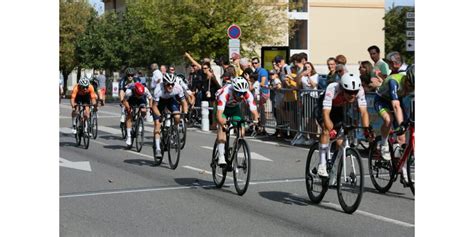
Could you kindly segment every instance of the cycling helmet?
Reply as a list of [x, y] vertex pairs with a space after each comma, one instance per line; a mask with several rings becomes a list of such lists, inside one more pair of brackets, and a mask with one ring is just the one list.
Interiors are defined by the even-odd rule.
[[79, 81], [79, 85], [84, 88], [85, 88], [89, 87], [90, 83], [90, 80], [84, 77], [85, 78], [80, 79]]
[[245, 92], [249, 90], [249, 85], [247, 81], [247, 80], [242, 77], [238, 76], [240, 77], [237, 77], [232, 80], [232, 84], [234, 91], [241, 92]]
[[352, 91], [356, 91], [360, 89], [361, 87], [361, 81], [359, 77], [356, 77], [347, 73], [343, 75], [340, 81], [341, 86], [346, 90]]
[[133, 90], [135, 94], [135, 95], [140, 96], [142, 96], [143, 95], [145, 91], [145, 87], [139, 82], [136, 82], [134, 86]]
[[406, 78], [413, 86], [415, 83], [415, 65], [410, 65], [407, 69], [406, 74]]
[[176, 77], [175, 75], [170, 73], [166, 73], [163, 77], [163, 81], [165, 85], [168, 84], [174, 84], [176, 81]]
[[134, 68], [128, 67], [130, 68], [127, 68], [125, 72], [127, 76], [128, 75], [134, 75], [135, 73], [135, 72]]

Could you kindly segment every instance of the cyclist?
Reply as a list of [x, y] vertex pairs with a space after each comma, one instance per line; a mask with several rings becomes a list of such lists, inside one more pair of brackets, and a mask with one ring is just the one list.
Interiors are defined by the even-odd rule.
[[[246, 79], [239, 77], [234, 78], [230, 84], [226, 84], [216, 92], [217, 106], [217, 112], [216, 116], [218, 123], [217, 136], [218, 146], [218, 163], [221, 167], [226, 164], [225, 157], [225, 149], [226, 135], [225, 130], [227, 117], [233, 118], [235, 120], [240, 120], [242, 116], [239, 104], [243, 101], [246, 101], [252, 114], [254, 124], [257, 124], [259, 117], [253, 95], [249, 90], [249, 85]], [[241, 131], [243, 137], [244, 133], [244, 126]]]
[[[125, 71], [125, 76], [120, 80], [119, 85], [119, 98], [121, 102], [124, 100], [125, 93], [127, 89], [128, 86], [139, 81], [135, 76], [134, 78], [135, 72], [136, 71], [132, 68], [127, 68]], [[121, 116], [120, 120], [121, 126], [125, 123], [125, 111], [122, 105], [121, 112]], [[123, 105], [123, 104], [124, 103], [120, 104]]]
[[147, 99], [151, 105], [152, 96], [148, 89], [139, 82], [135, 82], [127, 87], [124, 97], [124, 99], [122, 102], [127, 115], [126, 120], [126, 129], [127, 133], [126, 142], [127, 148], [130, 148], [132, 144], [131, 139], [131, 131], [132, 121], [131, 106], [140, 106], [141, 117], [145, 117], [146, 113], [146, 109]]
[[391, 73], [384, 81], [380, 87], [376, 91], [376, 95], [374, 99], [374, 105], [375, 109], [383, 120], [380, 132], [382, 138], [379, 144], [381, 154], [383, 159], [387, 160], [391, 160], [388, 143], [388, 138], [392, 123], [394, 128], [399, 135], [397, 138], [398, 144], [405, 144], [404, 126], [401, 126], [404, 120], [407, 116], [403, 109], [403, 105], [401, 102], [401, 97], [405, 95], [409, 92], [410, 88], [406, 88], [404, 74], [398, 72], [402, 64], [400, 57], [397, 57], [398, 52], [390, 52], [386, 57]]
[[[97, 96], [94, 91], [93, 86], [90, 85], [90, 81], [85, 77], [80, 79], [78, 84], [74, 87], [71, 95], [71, 99], [70, 103], [73, 110], [71, 114], [72, 118], [72, 125], [73, 123], [72, 133], [76, 135], [76, 123], [75, 118], [77, 111], [76, 105], [79, 104], [87, 105], [85, 108], [84, 119], [89, 119], [90, 109], [89, 104], [95, 104]], [[87, 131], [87, 127], [83, 130]]]
[[[99, 81], [97, 77], [98, 72], [96, 71], [92, 77], [87, 77], [87, 74], [86, 77], [89, 80], [91, 85], [92, 85], [97, 96], [98, 102], [101, 101], [102, 101], [101, 92], [100, 94], [98, 89]], [[94, 104], [96, 108], [98, 108], [98, 104]]]
[[[320, 137], [319, 150], [320, 162], [317, 171], [318, 175], [324, 177], [328, 177], [326, 166], [326, 161], [327, 159], [326, 154], [328, 148], [329, 138], [336, 135], [334, 124], [338, 124], [344, 121], [345, 116], [344, 113], [344, 106], [347, 104], [351, 104], [357, 101], [362, 120], [362, 127], [369, 127], [369, 115], [367, 109], [367, 104], [364, 91], [359, 78], [347, 73], [345, 73], [339, 82], [334, 82], [328, 85], [326, 89], [324, 99], [322, 102], [322, 112], [318, 113], [318, 120], [319, 124], [323, 124], [323, 132]], [[365, 131], [365, 136], [369, 136], [370, 128]], [[336, 142], [339, 147], [342, 143], [342, 138]]]
[[154, 92], [154, 101], [152, 105], [153, 116], [154, 122], [154, 129], [156, 149], [155, 153], [159, 158], [161, 155], [160, 140], [161, 126], [160, 117], [166, 107], [173, 115], [175, 121], [174, 125], [177, 126], [180, 121], [180, 104], [185, 115], [186, 115], [188, 111], [188, 106], [185, 97], [183, 88], [176, 82], [177, 77], [173, 74], [167, 73], [163, 77], [163, 82], [157, 85]]

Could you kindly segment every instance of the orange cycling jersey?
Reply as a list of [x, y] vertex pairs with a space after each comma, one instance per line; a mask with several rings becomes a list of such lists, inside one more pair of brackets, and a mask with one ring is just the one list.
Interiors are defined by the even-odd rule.
[[94, 91], [94, 87], [91, 85], [90, 84], [87, 90], [83, 90], [79, 88], [79, 85], [76, 85], [73, 89], [71, 96], [71, 100], [75, 100], [75, 98], [77, 95], [82, 96], [84, 96], [88, 94], [91, 96], [91, 99], [96, 99], [97, 97], [96, 93]]

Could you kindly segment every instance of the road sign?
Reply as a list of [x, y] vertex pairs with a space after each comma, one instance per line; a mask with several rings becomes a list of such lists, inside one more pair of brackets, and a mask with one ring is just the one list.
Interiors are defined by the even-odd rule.
[[410, 30], [406, 30], [406, 36], [412, 38], [416, 37], [415, 36], [415, 31]]
[[406, 12], [406, 19], [415, 19], [415, 12]]
[[415, 28], [415, 22], [413, 21], [407, 21], [406, 24], [406, 28]]
[[119, 97], [119, 82], [113, 82], [112, 85], [112, 96], [115, 98]]
[[241, 30], [239, 26], [235, 24], [232, 24], [227, 30], [228, 37], [232, 39], [238, 39], [241, 35]]
[[240, 40], [238, 39], [229, 39], [229, 43], [228, 44], [229, 48], [240, 48]]
[[415, 51], [415, 41], [413, 40], [406, 40], [406, 51], [413, 51], [411, 52]]

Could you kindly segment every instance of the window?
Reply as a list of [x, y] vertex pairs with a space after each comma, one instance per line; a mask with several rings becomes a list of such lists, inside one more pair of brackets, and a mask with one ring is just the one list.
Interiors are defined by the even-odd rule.
[[290, 49], [307, 49], [308, 47], [308, 41], [307, 43], [308, 37], [307, 38], [308, 27], [307, 20], [296, 20], [295, 24], [293, 28], [295, 32], [293, 36], [289, 38], [289, 45]]
[[308, 10], [308, 1], [306, 0], [290, 0], [289, 3], [289, 12], [294, 12], [292, 11], [299, 12], [307, 12]]

